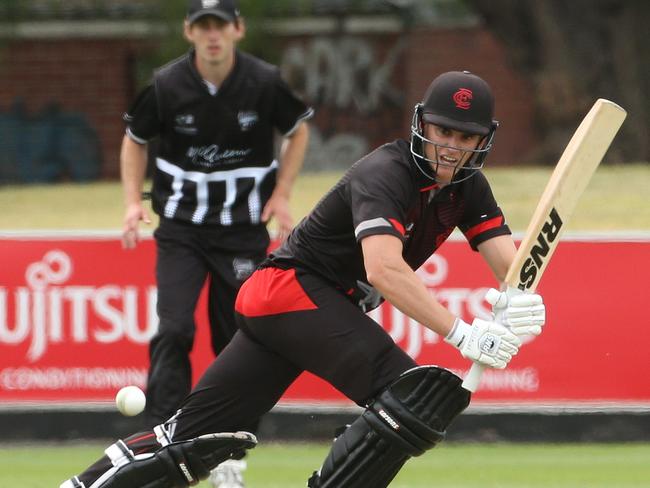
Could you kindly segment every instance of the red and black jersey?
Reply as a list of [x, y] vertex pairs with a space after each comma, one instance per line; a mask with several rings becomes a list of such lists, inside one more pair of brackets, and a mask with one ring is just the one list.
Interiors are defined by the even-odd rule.
[[152, 192], [153, 208], [160, 216], [185, 222], [226, 226], [260, 224], [260, 214], [274, 188], [278, 163], [274, 159], [274, 142], [275, 130], [286, 136], [303, 120], [312, 116], [312, 110], [296, 97], [281, 77], [278, 68], [243, 52], [236, 52], [233, 70], [219, 87], [211, 86], [202, 79], [195, 66], [193, 49], [187, 54], [156, 71], [152, 84], [144, 89], [124, 118], [128, 125], [127, 133], [136, 142], [145, 143], [155, 137], [159, 138]]
[[342, 178], [321, 200], [312, 211], [294, 230], [284, 245], [272, 253], [267, 264], [280, 267], [291, 266], [309, 270], [332, 282], [356, 303], [368, 299], [369, 291], [360, 242], [365, 237], [378, 234], [390, 234], [402, 239], [404, 260], [415, 270], [444, 242], [456, 227], [462, 230], [473, 250], [482, 242], [498, 235], [511, 234], [503, 215], [494, 198], [487, 179], [479, 171], [475, 176], [459, 183], [440, 188], [420, 173], [413, 161], [408, 142], [404, 140], [398, 140], [377, 149], [353, 165]]

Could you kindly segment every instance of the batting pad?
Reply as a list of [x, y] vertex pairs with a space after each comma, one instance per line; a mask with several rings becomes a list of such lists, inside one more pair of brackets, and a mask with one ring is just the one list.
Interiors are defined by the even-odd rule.
[[312, 488], [384, 488], [389, 484], [410, 457], [420, 455], [444, 439], [446, 430], [451, 421], [468, 406], [471, 394], [461, 387], [461, 379], [447, 370], [433, 366], [423, 366], [407, 371], [378, 395], [361, 416], [336, 439], [321, 469], [310, 478], [307, 485]]
[[202, 480], [207, 478], [212, 470], [222, 462], [235, 456], [241, 455], [243, 451], [255, 447], [257, 440], [254, 435], [246, 432], [208, 434], [186, 441], [174, 442], [151, 453], [136, 455], [122, 444], [116, 443], [110, 454], [113, 466], [99, 477], [89, 488], [184, 488], [196, 485]]

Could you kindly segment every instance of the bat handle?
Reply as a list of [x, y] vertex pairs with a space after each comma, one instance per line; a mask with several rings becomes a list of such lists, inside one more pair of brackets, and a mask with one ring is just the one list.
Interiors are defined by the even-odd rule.
[[[485, 368], [486, 367], [478, 363], [473, 363], [462, 384], [463, 388], [473, 393], [477, 390], [480, 383], [481, 377]], [[518, 295], [522, 293], [519, 289], [512, 285], [510, 285], [506, 288], [507, 302], [501, 304], [501, 308], [505, 306], [511, 297]], [[501, 323], [502, 319], [503, 308], [494, 309], [493, 321]], [[495, 291], [494, 296], [490, 299], [487, 294], [486, 296], [487, 301], [494, 306], [500, 294]], [[513, 280], [509, 280], [511, 283]]]
[[465, 389], [471, 392], [475, 392], [479, 386], [482, 374], [485, 367], [482, 365], [477, 363], [473, 363], [468, 373], [464, 379], [462, 385]]

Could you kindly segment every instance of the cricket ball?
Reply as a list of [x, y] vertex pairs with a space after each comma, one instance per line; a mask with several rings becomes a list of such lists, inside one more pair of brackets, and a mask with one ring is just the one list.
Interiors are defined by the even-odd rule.
[[133, 416], [137, 415], [143, 411], [146, 403], [146, 398], [144, 393], [138, 386], [125, 386], [119, 390], [115, 398], [116, 406], [120, 413], [126, 416]]

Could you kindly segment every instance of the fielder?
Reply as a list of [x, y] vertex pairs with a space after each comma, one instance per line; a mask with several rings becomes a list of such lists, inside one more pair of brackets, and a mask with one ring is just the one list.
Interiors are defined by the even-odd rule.
[[443, 367], [419, 366], [366, 313], [384, 300], [443, 337], [465, 357], [488, 367], [505, 368], [520, 347], [519, 334], [539, 334], [546, 318], [541, 296], [529, 294], [509, 299], [505, 293], [489, 293], [504, 323], [475, 319], [470, 325], [446, 309], [431, 295], [414, 271], [443, 243], [456, 226], [463, 232], [471, 247], [482, 255], [498, 281], [503, 281], [517, 249], [481, 168], [492, 146], [498, 123], [493, 119], [494, 99], [487, 82], [468, 72], [447, 72], [435, 79], [414, 111], [410, 139], [385, 144], [357, 162], [293, 231], [286, 243], [265, 260], [239, 291], [235, 306], [240, 330], [202, 377], [177, 414], [150, 432], [138, 433], [107, 448], [105, 456], [79, 476], [65, 482], [61, 488], [185, 487], [206, 476], [214, 464], [255, 445], [254, 436], [238, 431], [271, 409], [289, 386], [304, 370], [322, 377], [366, 410], [338, 436], [322, 466], [307, 481], [311, 488], [386, 488], [409, 458], [420, 455], [441, 441], [451, 421], [469, 405], [471, 393], [461, 387], [461, 379]]
[[[150, 141], [157, 138], [155, 167], [153, 171], [152, 204], [161, 221], [155, 232], [159, 327], [149, 346], [150, 364], [147, 383], [146, 428], [158, 425], [174, 414], [191, 389], [192, 371], [190, 357], [195, 335], [194, 313], [200, 293], [206, 283], [208, 287], [208, 310], [212, 350], [218, 355], [238, 329], [233, 308], [238, 289], [266, 256], [270, 240], [266, 225], [272, 216], [277, 220], [280, 236], [287, 235], [294, 225], [288, 204], [293, 184], [302, 164], [308, 138], [308, 120], [313, 112], [289, 88], [276, 67], [238, 49], [239, 41], [245, 36], [245, 25], [235, 0], [189, 0], [183, 33], [192, 46], [188, 53], [157, 70], [150, 85], [141, 92], [125, 116], [127, 127], [121, 150], [121, 166], [126, 205], [123, 234], [124, 247], [131, 248], [137, 245], [139, 220], [150, 221], [141, 197]], [[222, 465], [211, 481], [214, 487], [235, 488], [244, 486], [241, 472], [245, 464], [243, 460]], [[276, 161], [274, 145], [276, 134], [282, 134], [281, 150]], [[246, 430], [255, 430], [255, 424], [250, 424]]]

